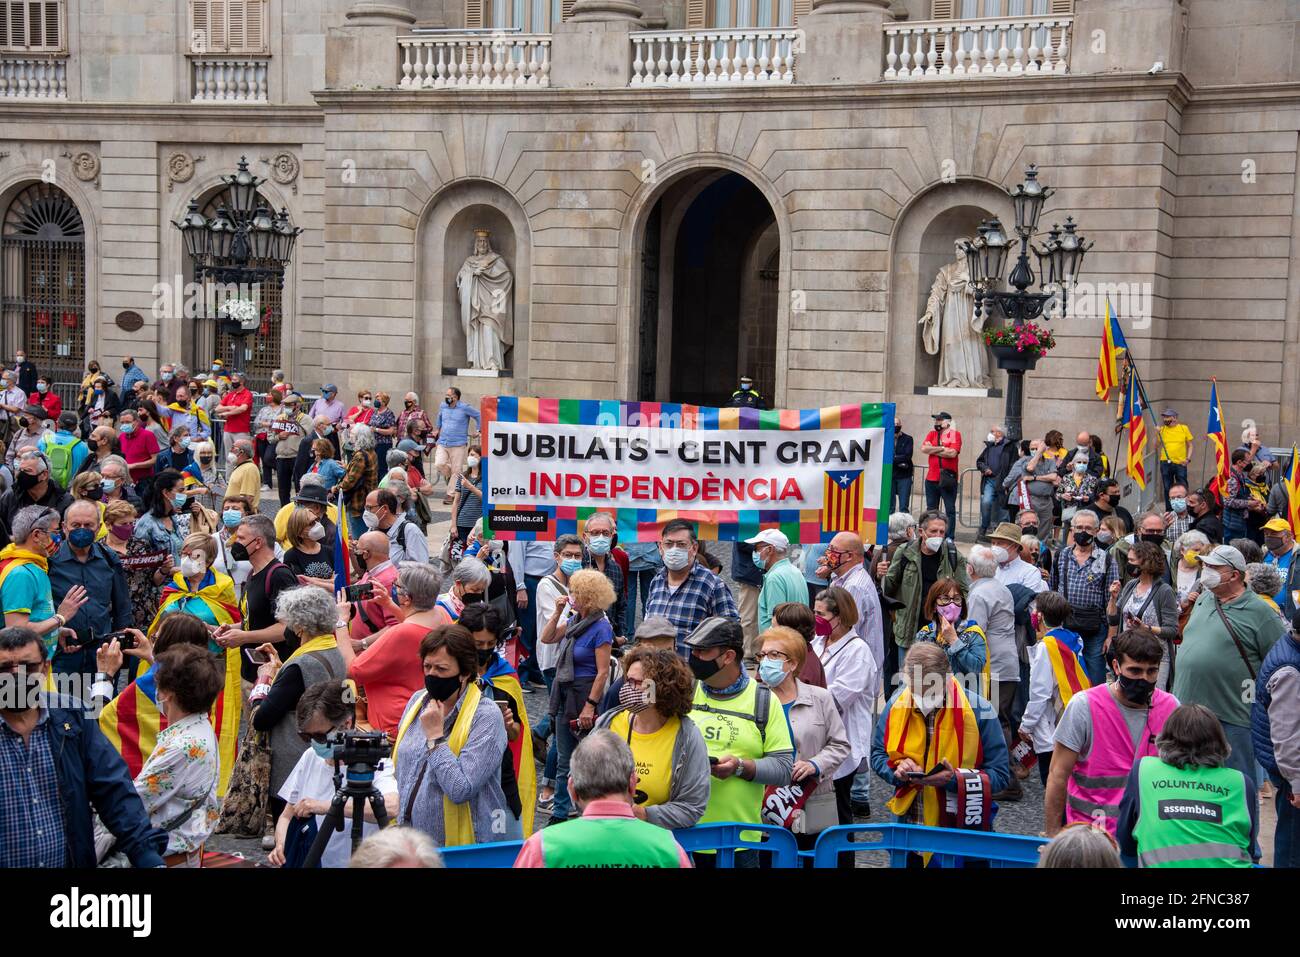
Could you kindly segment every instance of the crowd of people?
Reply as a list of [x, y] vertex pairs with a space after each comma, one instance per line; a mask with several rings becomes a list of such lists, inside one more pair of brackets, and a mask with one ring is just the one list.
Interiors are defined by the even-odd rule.
[[[1248, 865], [1258, 860], [1259, 800], [1271, 794], [1277, 808], [1274, 865], [1296, 866], [1300, 802], [1300, 629], [1297, 546], [1258, 443], [1233, 453], [1234, 477], [1219, 500], [1171, 468], [1168, 509], [1128, 515], [1093, 436], [1065, 451], [1058, 431], [1013, 451], [995, 428], [981, 457], [981, 542], [957, 548], [952, 471], [962, 441], [944, 412], [921, 444], [931, 509], [910, 515], [910, 471], [897, 467], [887, 545], [872, 545], [850, 530], [803, 549], [774, 527], [732, 545], [728, 572], [686, 519], [666, 522], [657, 541], [622, 543], [612, 516], [594, 513], [574, 536], [506, 543], [484, 536], [475, 410], [452, 388], [432, 417], [411, 393], [395, 414], [386, 394], [363, 391], [349, 410], [328, 384], [311, 405], [279, 376], [260, 408], [238, 372], [214, 364], [207, 378], [167, 365], [152, 384], [127, 356], [121, 389], [93, 362], [75, 411], [50, 408], [39, 385], [11, 429], [0, 512], [0, 672], [20, 691], [0, 707], [0, 764], [11, 782], [0, 821], [0, 860], [10, 866], [198, 866], [214, 832], [260, 838], [273, 866], [302, 866], [334, 798], [337, 733], [382, 731], [392, 748], [376, 766], [361, 861], [436, 863], [439, 849], [521, 840], [516, 866], [716, 866], [716, 853], [682, 851], [670, 831], [712, 821], [787, 827], [806, 850], [824, 829], [870, 814], [872, 778], [886, 783], [888, 819], [931, 826], [995, 829], [998, 806], [1020, 800], [1035, 764], [1046, 792], [1042, 826], [1054, 860], [1097, 854], [1139, 866]], [[428, 500], [439, 478], [453, 518], [442, 550], [428, 548]], [[353, 865], [350, 828], [327, 836], [322, 866]], [[347, 523], [351, 587], [338, 591], [339, 523]], [[1182, 816], [1164, 813], [1166, 799], [1200, 807]], [[762, 866], [761, 853], [740, 850], [738, 866]], [[526, 692], [545, 692], [544, 703], [530, 716]], [[261, 513], [274, 481], [281, 508]]]

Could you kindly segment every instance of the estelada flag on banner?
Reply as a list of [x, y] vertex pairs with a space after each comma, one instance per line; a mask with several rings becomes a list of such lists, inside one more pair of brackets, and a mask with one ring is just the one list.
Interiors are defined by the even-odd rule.
[[1222, 501], [1227, 489], [1227, 485], [1230, 472], [1230, 464], [1228, 444], [1222, 410], [1217, 393], [1217, 380], [1212, 378], [1212, 383], [1207, 426], [1207, 437], [1214, 446], [1216, 466], [1215, 476], [1211, 479], [1208, 488], [1218, 501]]
[[822, 518], [822, 530], [830, 532], [850, 531], [859, 534], [861, 530], [863, 506], [862, 485], [863, 469], [853, 470], [829, 471], [825, 473]]

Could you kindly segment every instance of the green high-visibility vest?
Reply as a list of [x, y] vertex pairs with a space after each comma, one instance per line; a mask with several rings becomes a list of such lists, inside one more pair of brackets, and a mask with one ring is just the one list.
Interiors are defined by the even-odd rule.
[[1134, 830], [1140, 867], [1251, 867], [1250, 847], [1251, 819], [1245, 780], [1241, 772], [1230, 768], [1177, 768], [1155, 757], [1143, 757], [1139, 764], [1140, 815]]
[[546, 868], [679, 868], [680, 864], [677, 845], [670, 831], [634, 818], [608, 818], [598, 819], [578, 818], [545, 829], [542, 833], [543, 858]]

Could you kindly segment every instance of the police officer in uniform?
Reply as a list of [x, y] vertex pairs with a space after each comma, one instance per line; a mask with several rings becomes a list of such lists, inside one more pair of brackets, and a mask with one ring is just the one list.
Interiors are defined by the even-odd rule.
[[740, 388], [732, 394], [730, 406], [740, 408], [766, 409], [767, 405], [759, 393], [753, 387], [752, 379], [748, 376], [741, 376], [740, 381]]

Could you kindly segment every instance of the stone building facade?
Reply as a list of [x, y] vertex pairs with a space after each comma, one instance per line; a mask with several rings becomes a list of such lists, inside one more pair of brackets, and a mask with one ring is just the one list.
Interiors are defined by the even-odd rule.
[[[174, 227], [192, 199], [211, 211], [239, 157], [247, 155], [267, 203], [304, 229], [282, 290], [241, 360], [259, 375], [277, 365], [309, 391], [329, 378], [347, 395], [362, 387], [435, 396], [452, 383], [471, 397], [491, 393], [718, 403], [742, 372], [785, 408], [879, 399], [896, 401], [909, 431], [924, 434], [930, 411], [950, 410], [969, 439], [963, 463], [1004, 408], [1000, 372], [986, 395], [936, 390], [937, 359], [922, 349], [918, 324], [935, 271], [952, 259], [953, 242], [992, 215], [1013, 222], [1007, 191], [1033, 162], [1051, 187], [1041, 227], [1073, 215], [1095, 247], [1086, 255], [1080, 292], [1111, 290], [1154, 405], [1175, 405], [1198, 433], [1215, 375], [1232, 433], [1249, 417], [1275, 445], [1295, 439], [1300, 398], [1300, 188], [1300, 15], [1287, 0], [771, 0], [518, 0], [230, 0], [83, 0], [0, 5], [48, 9], [55, 24], [0, 43], [0, 216], [4, 220], [2, 353], [20, 346], [72, 379], [88, 358], [134, 354], [151, 374], [160, 359], [231, 360], [212, 320], [177, 307], [190, 274]], [[1093, 395], [1101, 313], [1085, 296], [1053, 324], [1059, 346], [1027, 379], [1025, 434], [1090, 427], [1109, 438], [1114, 414]], [[455, 278], [479, 228], [513, 272], [513, 342], [501, 377], [468, 374]], [[56, 267], [66, 287], [56, 295], [40, 283], [41, 264]]]

